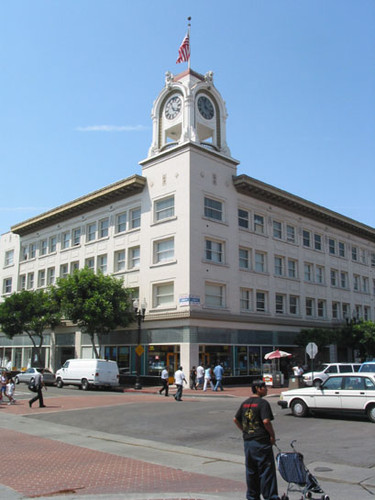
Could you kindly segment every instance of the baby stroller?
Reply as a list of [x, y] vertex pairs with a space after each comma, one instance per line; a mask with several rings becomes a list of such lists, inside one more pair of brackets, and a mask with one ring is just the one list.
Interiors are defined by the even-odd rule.
[[[276, 457], [276, 461], [279, 472], [283, 479], [288, 483], [287, 492], [283, 495], [281, 500], [289, 500], [288, 495], [290, 491], [298, 491], [302, 493], [301, 500], [312, 498], [312, 494], [316, 493], [321, 495], [320, 500], [330, 500], [328, 495], [325, 495], [317, 480], [309, 471], [304, 464], [303, 455], [295, 450], [294, 444], [297, 440], [293, 440], [290, 444], [293, 450], [292, 452], [282, 452], [278, 446], [276, 445], [279, 452]], [[292, 489], [291, 485], [292, 483], [296, 485], [298, 489], [296, 490]]]

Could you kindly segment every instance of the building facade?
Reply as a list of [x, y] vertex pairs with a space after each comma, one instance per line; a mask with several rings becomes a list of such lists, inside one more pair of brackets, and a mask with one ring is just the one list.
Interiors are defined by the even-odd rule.
[[[375, 313], [375, 229], [243, 174], [237, 174], [239, 162], [232, 158], [226, 139], [226, 109], [224, 101], [214, 84], [212, 72], [202, 75], [188, 69], [179, 75], [166, 74], [165, 85], [152, 106], [153, 136], [147, 158], [140, 162], [143, 175], [135, 175], [18, 224], [1, 237], [0, 254], [2, 298], [24, 289], [32, 290], [46, 287], [77, 269], [86, 267], [119, 277], [146, 309], [140, 340], [145, 351], [141, 358], [141, 374], [151, 376], [158, 375], [162, 366], [167, 365], [172, 372], [179, 363], [186, 368], [202, 363], [223, 362], [227, 376], [245, 376], [258, 373], [266, 353], [277, 347], [297, 354], [294, 337], [303, 328], [338, 326], [353, 318], [373, 320]], [[55, 331], [46, 333], [45, 364], [56, 370], [69, 357], [92, 357], [90, 338], [67, 321]], [[137, 325], [114, 331], [105, 340], [103, 357], [116, 360], [122, 372], [135, 372], [138, 338]], [[11, 340], [2, 335], [0, 339], [0, 356], [3, 364], [10, 360], [18, 369], [30, 363], [32, 350], [28, 336], [20, 335]], [[338, 353], [332, 350], [330, 359], [334, 360]]]

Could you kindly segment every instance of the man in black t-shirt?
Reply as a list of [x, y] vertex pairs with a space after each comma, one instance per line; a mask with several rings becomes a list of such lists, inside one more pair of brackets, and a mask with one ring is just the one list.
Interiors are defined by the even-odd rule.
[[262, 380], [253, 381], [252, 388], [253, 396], [243, 402], [237, 412], [233, 420], [236, 425], [243, 433], [245, 457], [246, 469], [247, 493], [246, 500], [260, 500], [260, 495], [263, 495], [264, 500], [278, 500], [276, 472], [274, 457], [272, 447], [275, 442], [275, 433], [271, 422], [274, 418], [269, 402], [261, 398], [267, 395], [267, 388], [265, 384]]

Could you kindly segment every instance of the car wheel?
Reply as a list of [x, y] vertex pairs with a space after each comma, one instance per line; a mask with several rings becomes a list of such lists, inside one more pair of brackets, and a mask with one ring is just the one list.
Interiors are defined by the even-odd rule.
[[82, 390], [87, 391], [89, 388], [89, 384], [87, 380], [88, 379], [82, 379], [81, 384]]
[[371, 422], [375, 423], [375, 405], [370, 405], [367, 409], [367, 415], [369, 419]]
[[308, 415], [308, 408], [304, 401], [300, 399], [295, 399], [292, 403], [291, 407], [293, 415], [297, 417], [304, 417]]
[[56, 384], [57, 388], [61, 388], [59, 389], [63, 388], [63, 384], [64, 385], [62, 380], [63, 379], [59, 378], [56, 380]]
[[322, 382], [320, 379], [315, 379], [313, 382], [313, 386], [317, 388], [319, 388], [321, 386]]
[[19, 379], [16, 375], [15, 379], [15, 383], [18, 384], [20, 383]]

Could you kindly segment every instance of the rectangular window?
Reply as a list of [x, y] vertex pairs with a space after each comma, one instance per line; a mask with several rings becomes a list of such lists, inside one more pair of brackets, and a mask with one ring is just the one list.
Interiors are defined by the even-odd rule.
[[287, 225], [286, 228], [287, 237], [287, 241], [291, 243], [295, 243], [296, 241], [296, 234], [295, 227], [290, 225]]
[[204, 199], [204, 213], [205, 217], [207, 217], [211, 219], [222, 221], [223, 219], [223, 204], [219, 201], [206, 197]]
[[309, 231], [305, 230], [303, 230], [303, 246], [308, 247], [312, 246], [311, 245], [311, 235]]
[[225, 286], [219, 284], [205, 283], [205, 305], [209, 307], [213, 307], [220, 308], [225, 307]]
[[339, 315], [340, 305], [338, 302], [332, 302], [332, 318], [335, 319], [339, 319]]
[[273, 221], [273, 237], [278, 239], [282, 239], [282, 223], [277, 221]]
[[79, 246], [80, 244], [81, 232], [81, 228], [74, 228], [72, 232], [72, 242], [73, 246]]
[[70, 232], [66, 232], [62, 234], [61, 244], [61, 248], [64, 249], [66, 249], [70, 247]]
[[21, 249], [21, 258], [20, 256], [21, 261], [26, 261], [28, 259], [29, 251], [28, 253], [28, 248], [24, 246], [22, 246]]
[[223, 257], [224, 259], [223, 250], [223, 244], [219, 242], [211, 240], [206, 240], [205, 256], [206, 260], [211, 261], [217, 263], [223, 263]]
[[124, 213], [118, 214], [116, 217], [116, 224], [115, 229], [116, 233], [126, 232], [127, 215], [125, 211]]
[[326, 316], [326, 304], [325, 300], [323, 300], [319, 299], [317, 302], [317, 314], [319, 318], [325, 318]]
[[139, 268], [140, 266], [140, 247], [138, 246], [139, 247], [134, 247], [129, 249], [129, 260], [128, 258], [129, 265], [129, 269]]
[[359, 275], [353, 275], [353, 287], [354, 291], [359, 291], [360, 287], [360, 279]]
[[106, 274], [107, 272], [107, 255], [101, 255], [97, 257], [97, 264], [98, 272], [99, 270], [102, 274]]
[[284, 274], [284, 259], [283, 257], [275, 256], [274, 261], [274, 271], [276, 276], [283, 276]]
[[309, 263], [304, 263], [304, 280], [308, 282], [312, 282], [313, 280], [313, 265]]
[[333, 269], [332, 268], [330, 272], [330, 276], [331, 286], [333, 287], [337, 287], [338, 285], [338, 271]]
[[369, 293], [369, 279], [366, 277], [362, 277], [362, 291], [365, 293]]
[[68, 264], [64, 264], [60, 265], [60, 278], [64, 279], [65, 278], [68, 276], [69, 272]]
[[99, 238], [104, 238], [108, 237], [109, 231], [109, 220], [110, 219], [106, 218], [99, 221]]
[[375, 252], [371, 252], [371, 267], [375, 267]]
[[14, 264], [14, 250], [10, 250], [5, 252], [5, 260], [4, 265], [6, 266], [10, 266]]
[[344, 303], [342, 305], [342, 315], [344, 319], [349, 319], [350, 317], [350, 304]]
[[336, 241], [334, 239], [330, 238], [329, 238], [328, 242], [329, 246], [329, 253], [333, 255], [337, 254], [336, 253]]
[[250, 251], [251, 250], [243, 248], [239, 248], [239, 265], [240, 269], [250, 270], [250, 260], [251, 256]]
[[262, 272], [262, 273], [266, 272], [266, 255], [263, 253], [259, 252], [255, 252], [255, 271], [258, 272]]
[[45, 287], [46, 283], [46, 274], [45, 270], [39, 270], [38, 273], [38, 288]]
[[288, 277], [291, 278], [297, 278], [297, 261], [290, 259], [288, 259]]
[[56, 252], [57, 242], [57, 237], [55, 236], [53, 236], [49, 238], [49, 253], [53, 253]]
[[29, 246], [29, 258], [32, 259], [36, 257], [36, 250], [37, 246], [36, 243], [31, 243]]
[[306, 298], [305, 301], [305, 305], [306, 309], [305, 309], [307, 318], [308, 317], [313, 317], [314, 313], [314, 299], [310, 298]]
[[319, 284], [324, 284], [325, 280], [324, 271], [324, 267], [322, 266], [318, 266], [317, 264], [315, 272], [316, 278], [316, 283]]
[[170, 238], [154, 242], [154, 263], [159, 263], [168, 262], [174, 260], [174, 238]]
[[352, 259], [353, 261], [357, 261], [358, 259], [358, 248], [356, 246], [352, 246]]
[[346, 254], [345, 249], [345, 243], [340, 241], [339, 240], [338, 247], [338, 252], [340, 257], [345, 257]]
[[238, 223], [239, 227], [246, 228], [244, 229], [249, 229], [249, 212], [241, 209], [238, 209]]
[[154, 221], [159, 221], [173, 217], [174, 217], [175, 213], [174, 208], [174, 195], [169, 197], [161, 200], [157, 200], [155, 203], [155, 208], [154, 206], [155, 213], [154, 217], [155, 217]]
[[296, 296], [291, 295], [290, 297], [289, 295], [289, 314], [296, 315], [298, 314], [299, 298]]
[[79, 270], [79, 261], [75, 261], [70, 263], [70, 272], [72, 275], [75, 271]]
[[114, 257], [114, 264], [115, 272], [118, 272], [125, 271], [126, 267], [125, 254], [125, 250], [123, 250], [115, 252]]
[[141, 209], [142, 208], [138, 207], [131, 210], [130, 211], [130, 225], [131, 229], [133, 229], [140, 228], [141, 224]]
[[46, 239], [40, 241], [40, 255], [43, 256], [47, 254], [47, 250], [48, 246], [47, 241]]
[[25, 290], [26, 288], [26, 275], [20, 275], [19, 280], [19, 286], [20, 290]]
[[275, 299], [275, 310], [276, 314], [284, 314], [285, 310], [284, 311], [285, 303], [285, 296], [280, 294], [276, 294]]
[[366, 252], [364, 249], [360, 249], [360, 258], [362, 263], [365, 264], [366, 264], [367, 261]]
[[53, 266], [52, 268], [48, 268], [47, 273], [47, 285], [53, 285], [55, 282], [55, 269]]
[[29, 290], [34, 288], [34, 273], [32, 272], [27, 274], [27, 289], [29, 289]]
[[348, 276], [347, 272], [340, 272], [340, 284], [341, 288], [345, 288], [346, 290], [348, 287]]
[[317, 234], [314, 234], [314, 246], [315, 250], [317, 250], [321, 251], [322, 249], [322, 239], [321, 235]]
[[366, 306], [364, 306], [364, 320], [366, 321], [370, 321], [371, 319], [371, 312], [370, 307]]
[[87, 225], [86, 232], [86, 241], [88, 242], [95, 241], [96, 239], [96, 222], [95, 222]]
[[258, 234], [264, 234], [265, 232], [265, 221], [263, 216], [258, 214], [254, 214], [254, 232]]
[[90, 257], [85, 259], [85, 267], [93, 271], [95, 271], [95, 259], [94, 257]]
[[3, 294], [10, 294], [12, 291], [12, 278], [7, 278], [3, 280]]
[[245, 288], [241, 288], [240, 291], [240, 307], [241, 311], [246, 311], [248, 312], [252, 310], [252, 290]]
[[174, 282], [166, 283], [155, 285], [153, 287], [153, 307], [157, 308], [158, 307], [165, 307], [174, 305]]
[[265, 312], [266, 310], [267, 305], [266, 302], [266, 294], [265, 292], [257, 291], [256, 294], [256, 311], [259, 312]]

